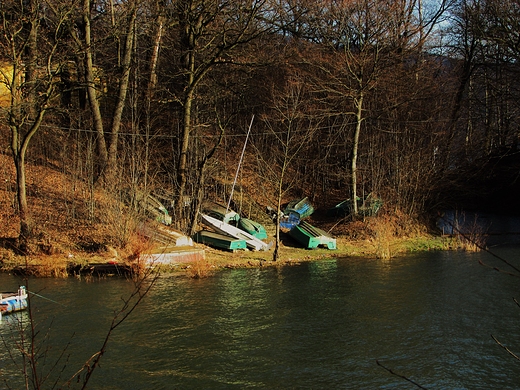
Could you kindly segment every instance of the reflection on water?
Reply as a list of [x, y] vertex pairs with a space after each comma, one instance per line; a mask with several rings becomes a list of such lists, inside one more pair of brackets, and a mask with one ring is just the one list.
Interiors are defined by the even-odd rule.
[[[517, 388], [520, 365], [491, 339], [491, 333], [518, 351], [520, 347], [519, 310], [511, 298], [519, 295], [519, 280], [478, 265], [480, 259], [492, 266], [504, 267], [498, 259], [486, 253], [433, 252], [414, 255], [388, 261], [356, 259], [342, 259], [305, 263], [300, 266], [261, 269], [229, 270], [207, 279], [161, 278], [134, 315], [115, 332], [99, 369], [93, 377], [92, 388], [100, 389], [273, 388], [358, 388], [405, 389], [415, 387], [378, 367], [375, 359], [428, 388]], [[29, 289], [60, 303], [34, 298], [32, 302], [36, 320], [50, 329], [48, 344], [54, 357], [69, 343], [70, 358], [63, 377], [71, 376], [100, 346], [114, 312], [132, 289], [132, 283], [121, 279], [103, 280], [87, 283], [73, 279], [61, 280], [29, 280]], [[501, 247], [500, 255], [520, 264], [518, 247]], [[9, 289], [17, 286], [18, 280], [0, 274], [0, 283]], [[2, 337], [9, 335], [8, 327], [4, 322], [0, 327]], [[0, 355], [6, 367], [13, 369], [4, 355]]]

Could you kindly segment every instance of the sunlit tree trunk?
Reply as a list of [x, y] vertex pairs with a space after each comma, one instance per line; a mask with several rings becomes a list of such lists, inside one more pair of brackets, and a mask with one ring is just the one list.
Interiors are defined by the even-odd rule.
[[47, 109], [42, 109], [37, 112], [37, 117], [28, 131], [24, 135], [22, 125], [11, 124], [11, 149], [13, 156], [16, 172], [17, 194], [17, 198], [19, 210], [20, 226], [20, 243], [22, 248], [26, 246], [28, 240], [31, 236], [32, 228], [30, 215], [27, 201], [26, 188], [26, 178], [25, 159], [30, 140], [39, 129]]
[[[39, 33], [41, 14], [40, 4], [36, 1], [31, 1], [25, 7], [21, 5], [19, 15], [0, 13], [0, 22], [3, 26], [0, 47], [5, 50], [3, 56], [10, 59], [9, 65], [13, 71], [11, 77], [2, 77], [10, 93], [10, 102], [6, 109], [8, 125], [10, 130], [10, 147], [16, 172], [17, 201], [20, 224], [19, 245], [21, 250], [25, 250], [32, 233], [32, 226], [26, 191], [26, 157], [31, 140], [41, 126], [43, 119], [49, 108], [49, 103], [53, 95], [56, 81], [53, 67], [60, 67], [54, 56], [58, 43], [40, 40]], [[66, 16], [55, 13], [52, 20], [58, 27]], [[48, 22], [47, 29], [53, 28], [53, 24]], [[38, 59], [42, 59], [42, 66], [39, 67]], [[38, 46], [43, 42], [42, 48]]]
[[85, 77], [87, 88], [87, 92], [92, 113], [92, 118], [94, 127], [97, 137], [97, 142], [99, 175], [103, 180], [105, 185], [110, 185], [115, 175], [117, 167], [118, 147], [119, 136], [122, 120], [123, 111], [125, 106], [130, 77], [131, 65], [134, 47], [135, 31], [135, 26], [137, 14], [137, 5], [136, 0], [127, 3], [129, 15], [126, 24], [126, 38], [124, 51], [121, 66], [122, 70], [120, 75], [117, 96], [114, 109], [111, 116], [111, 122], [108, 147], [107, 146], [106, 134], [103, 121], [103, 115], [100, 107], [98, 94], [96, 88], [96, 67], [93, 62], [94, 50], [92, 43], [91, 17], [91, 0], [83, 0], [83, 27], [84, 42], [82, 42], [76, 37], [77, 42], [79, 47], [83, 47], [85, 58]]
[[102, 116], [97, 95], [95, 83], [95, 76], [93, 60], [93, 53], [91, 31], [91, 25], [90, 21], [91, 17], [91, 0], [83, 0], [83, 19], [85, 55], [85, 74], [88, 97], [92, 114], [93, 125], [97, 136], [97, 143], [98, 161], [100, 172], [103, 172], [106, 168], [108, 160], [108, 153], [106, 145]]
[[357, 194], [357, 161], [358, 157], [359, 141], [363, 119], [363, 105], [364, 95], [362, 91], [355, 103], [357, 108], [356, 115], [356, 126], [354, 134], [352, 148], [351, 171], [352, 198], [353, 210], [354, 215], [358, 215]]
[[122, 116], [128, 90], [130, 75], [132, 55], [134, 49], [135, 25], [137, 11], [137, 7], [135, 1], [130, 2], [130, 15], [128, 19], [128, 25], [125, 45], [122, 63], [122, 74], [120, 79], [118, 95], [113, 115], [112, 124], [110, 134], [110, 142], [108, 152], [107, 168], [104, 177], [108, 185], [114, 180], [117, 168], [118, 146], [118, 142]]
[[148, 184], [150, 149], [150, 142], [152, 122], [152, 102], [157, 86], [157, 69], [162, 39], [164, 31], [164, 24], [166, 19], [161, 10], [161, 4], [157, 4], [158, 13], [156, 28], [153, 41], [152, 52], [149, 63], [149, 67], [150, 69], [146, 95], [144, 99], [146, 107], [145, 116], [145, 137], [144, 176], [143, 180], [144, 190], [146, 193], [148, 189]]

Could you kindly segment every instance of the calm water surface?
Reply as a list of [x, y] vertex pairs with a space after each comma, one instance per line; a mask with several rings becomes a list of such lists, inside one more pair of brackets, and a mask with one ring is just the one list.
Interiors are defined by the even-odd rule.
[[[520, 364], [494, 342], [490, 335], [495, 336], [514, 351], [520, 353], [520, 310], [512, 299], [520, 297], [520, 280], [479, 265], [480, 259], [492, 266], [502, 266], [499, 260], [487, 253], [470, 254], [433, 252], [408, 256], [388, 261], [357, 259], [324, 260], [291, 267], [223, 271], [214, 277], [198, 280], [176, 277], [162, 277], [134, 314], [114, 333], [100, 367], [93, 377], [91, 389], [210, 389], [251, 388], [274, 389], [412, 389], [416, 387], [378, 367], [375, 360], [430, 389], [520, 389]], [[121, 279], [110, 279], [87, 282], [71, 278], [66, 280], [40, 279], [29, 281], [29, 289], [57, 303], [33, 295], [32, 304], [36, 322], [45, 337], [49, 363], [67, 346], [68, 363], [63, 361], [59, 367], [65, 366], [63, 378], [68, 378], [100, 347], [114, 311], [121, 306], [121, 298], [131, 294], [132, 282]], [[4, 348], [0, 352], [0, 376], [7, 378], [15, 389], [16, 371]], [[519, 266], [520, 262], [520, 247], [496, 247], [494, 252]], [[4, 319], [0, 327], [0, 333], [6, 341], [18, 336], [11, 323]], [[16, 288], [20, 280], [6, 275], [0, 275], [1, 290]]]

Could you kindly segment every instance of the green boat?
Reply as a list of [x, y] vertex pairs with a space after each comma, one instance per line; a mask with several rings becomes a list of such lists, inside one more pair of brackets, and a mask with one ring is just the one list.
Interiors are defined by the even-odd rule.
[[241, 218], [238, 220], [237, 227], [247, 232], [257, 238], [262, 240], [267, 238], [267, 234], [265, 229], [263, 225], [257, 222], [247, 218]]
[[235, 238], [221, 234], [205, 230], [197, 232], [193, 238], [196, 242], [204, 244], [218, 249], [222, 249], [232, 251], [243, 249], [247, 248], [245, 240]]
[[[383, 205], [383, 203], [381, 199], [370, 194], [363, 200], [357, 196], [358, 215], [366, 217], [375, 216]], [[347, 199], [327, 210], [327, 215], [332, 216], [341, 217], [345, 217], [352, 214], [354, 209], [352, 199]]]
[[300, 219], [303, 219], [311, 215], [314, 211], [314, 208], [306, 196], [305, 198], [294, 200], [288, 203], [284, 210], [284, 215], [289, 215], [292, 213], [297, 213]]
[[325, 247], [332, 250], [336, 249], [336, 239], [332, 237], [327, 233], [320, 229], [315, 227], [304, 221], [302, 221], [294, 227], [289, 231], [289, 235], [295, 239], [307, 249], [312, 249], [316, 248], [320, 246]]
[[239, 214], [232, 210], [228, 209], [224, 206], [216, 203], [207, 201], [203, 203], [202, 208], [203, 213], [226, 223], [235, 224], [240, 218]]

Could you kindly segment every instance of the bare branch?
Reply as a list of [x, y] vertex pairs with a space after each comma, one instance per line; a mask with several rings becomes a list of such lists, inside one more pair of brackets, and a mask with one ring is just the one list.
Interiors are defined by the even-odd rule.
[[515, 359], [520, 360], [520, 357], [511, 351], [508, 347], [503, 344], [493, 335], [491, 335], [491, 336], [496, 343], [501, 347], [510, 355], [515, 358]]
[[418, 388], [426, 390], [426, 388], [424, 387], [412, 380], [407, 377], [400, 374], [394, 372], [393, 370], [386, 367], [377, 360], [376, 361], [377, 365], [381, 367], [387, 371], [391, 374], [407, 381], [418, 387]]

